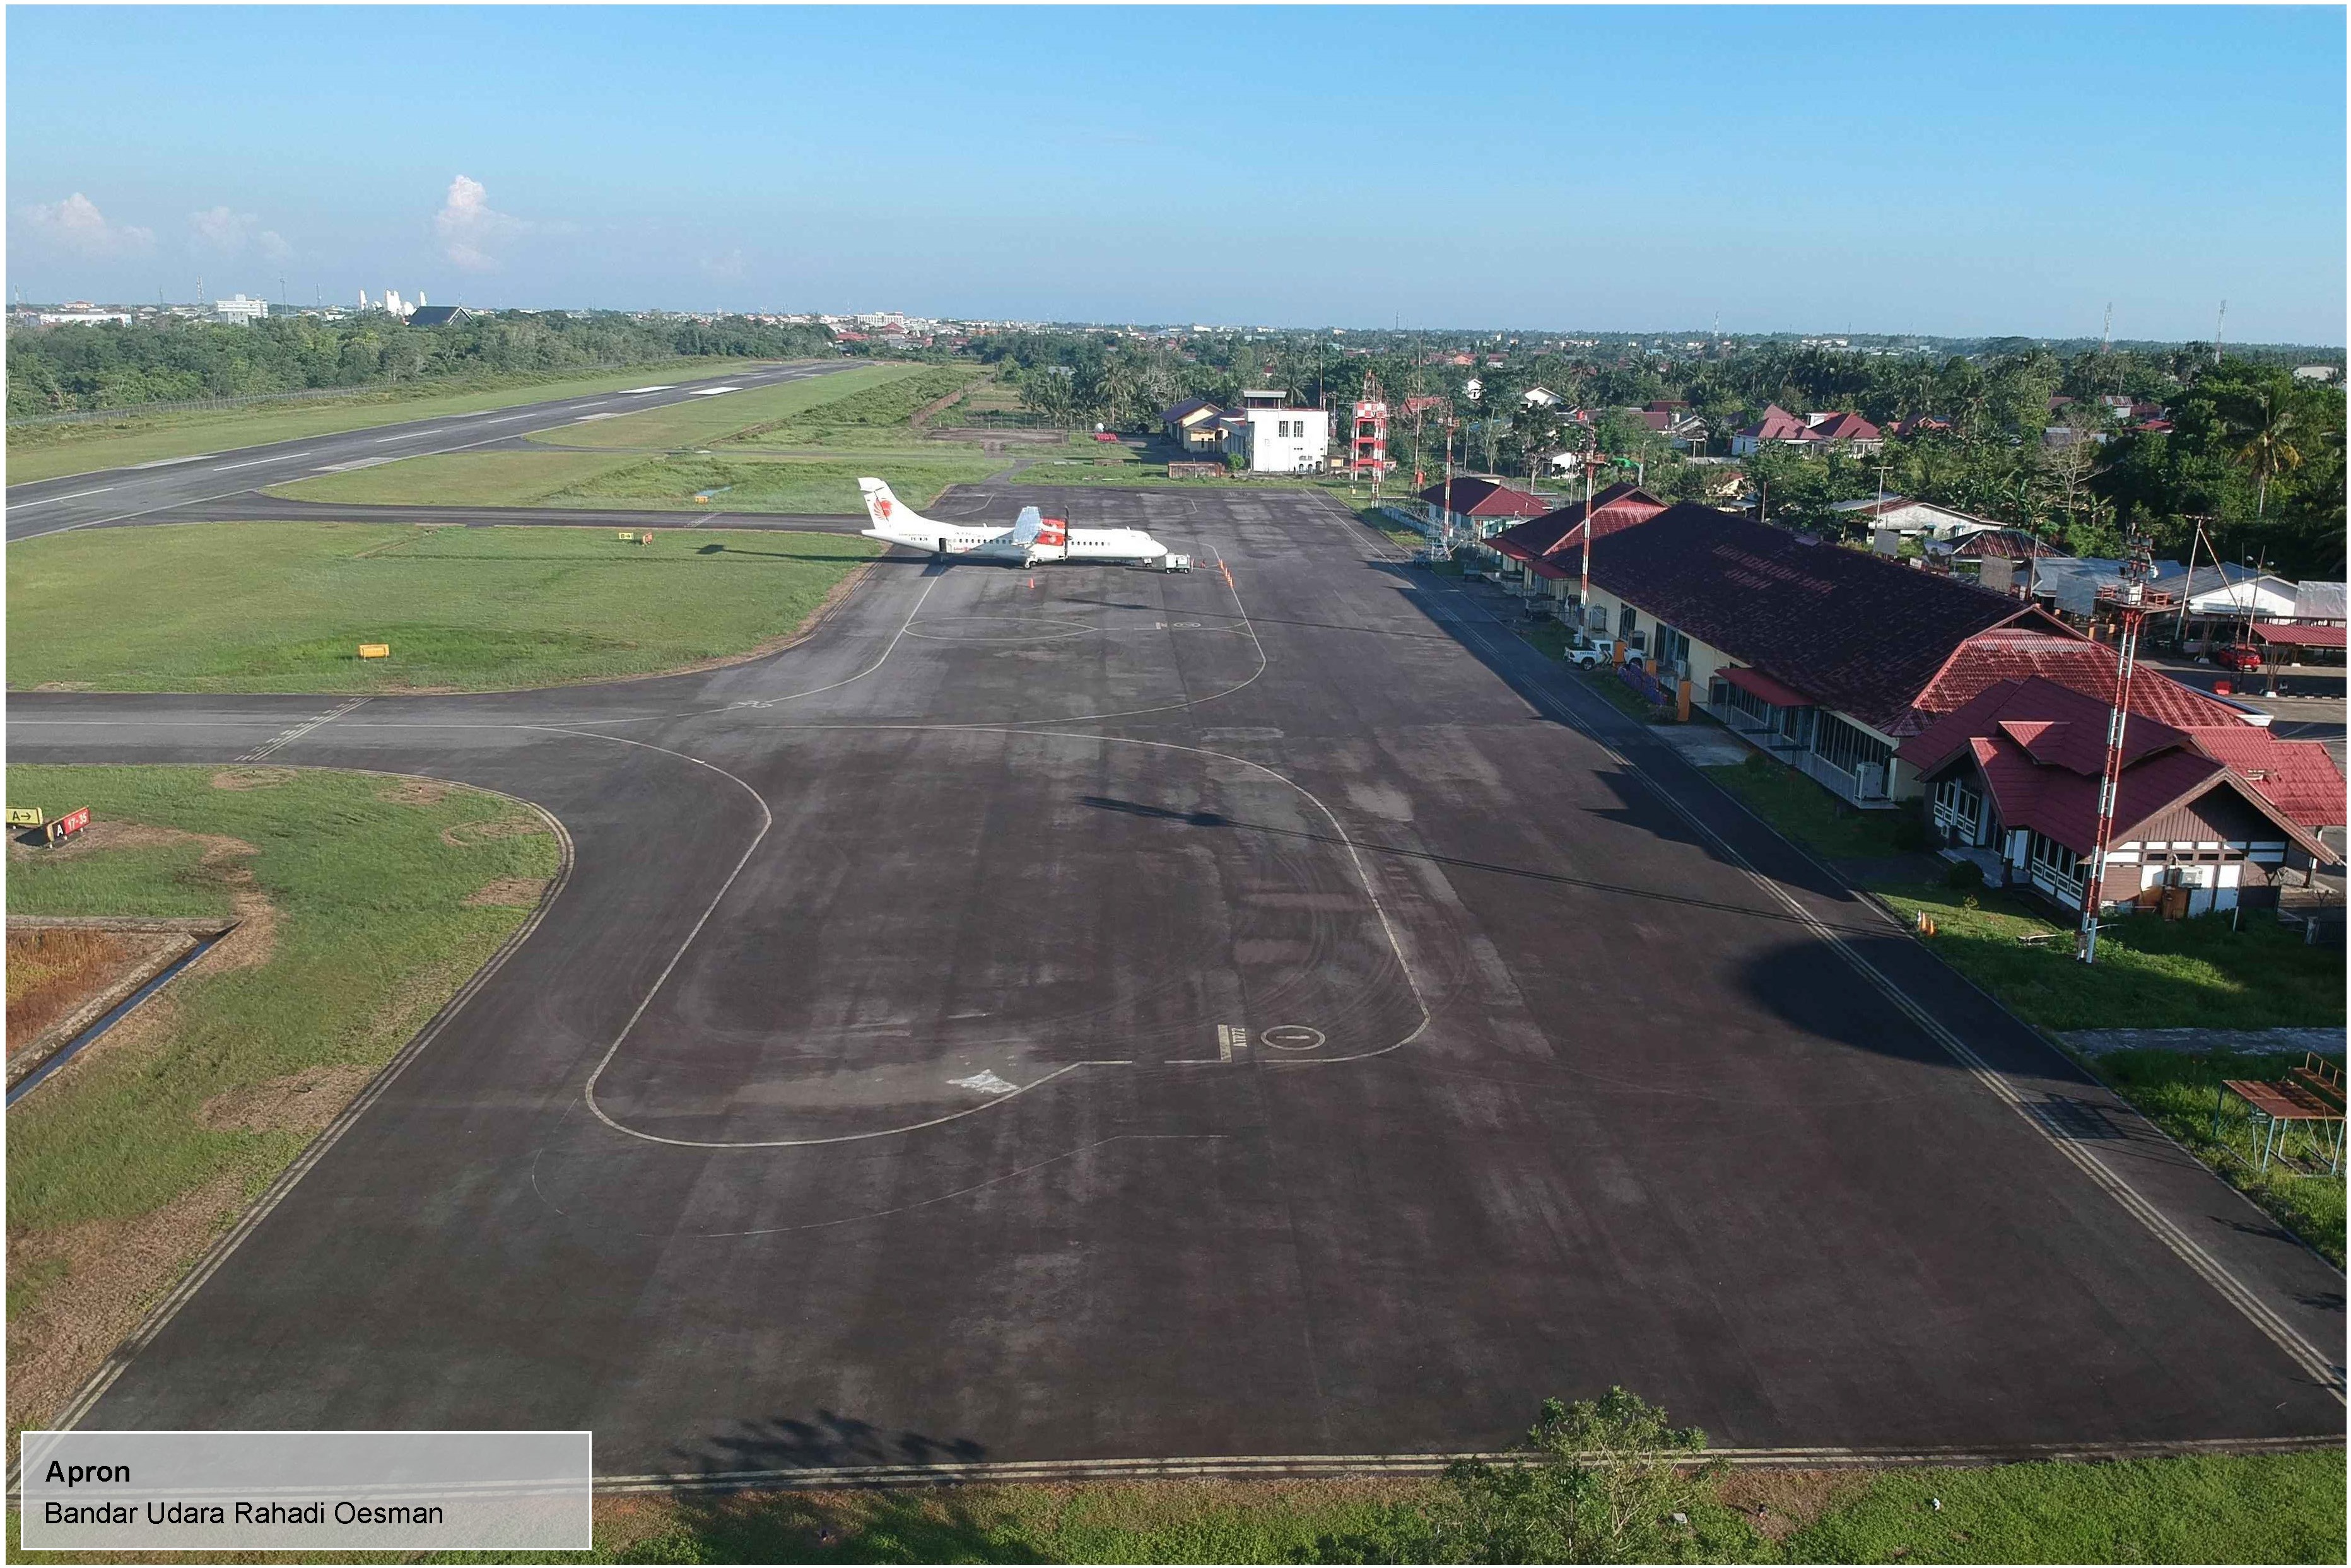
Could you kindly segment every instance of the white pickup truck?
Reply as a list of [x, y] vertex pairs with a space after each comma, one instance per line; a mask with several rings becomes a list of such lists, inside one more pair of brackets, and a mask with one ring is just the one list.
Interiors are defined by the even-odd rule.
[[[1616, 643], [1612, 640], [1593, 640], [1579, 634], [1573, 636], [1563, 650], [1563, 656], [1567, 663], [1586, 670], [1614, 663]], [[1640, 649], [1626, 649], [1625, 663], [1638, 666], [1645, 661]]]

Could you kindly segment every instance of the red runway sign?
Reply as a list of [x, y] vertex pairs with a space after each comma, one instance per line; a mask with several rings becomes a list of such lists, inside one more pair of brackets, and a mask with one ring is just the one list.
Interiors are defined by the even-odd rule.
[[46, 830], [50, 845], [60, 843], [72, 834], [88, 827], [90, 820], [90, 810], [86, 807], [76, 810], [48, 824]]

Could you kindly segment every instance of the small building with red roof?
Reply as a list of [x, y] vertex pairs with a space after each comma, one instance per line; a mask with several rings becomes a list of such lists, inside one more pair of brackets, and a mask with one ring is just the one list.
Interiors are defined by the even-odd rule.
[[1475, 541], [1552, 510], [1549, 501], [1490, 477], [1463, 476], [1424, 488], [1416, 496], [1426, 507], [1429, 525], [1440, 531], [1465, 535]]
[[[2281, 741], [2249, 725], [2176, 726], [2141, 716], [2134, 700], [2113, 818], [2103, 901], [2109, 911], [2156, 906], [2168, 890], [2181, 890], [2188, 914], [2276, 904], [2280, 883], [2315, 865], [2341, 863], [2319, 831], [2342, 824], [2344, 779], [2320, 743]], [[2110, 712], [2108, 703], [2039, 675], [1997, 681], [1904, 741], [1896, 754], [1925, 788], [1928, 821], [1948, 844], [1997, 868], [2006, 884], [2029, 887], [2067, 910], [2079, 910], [2095, 845]]]

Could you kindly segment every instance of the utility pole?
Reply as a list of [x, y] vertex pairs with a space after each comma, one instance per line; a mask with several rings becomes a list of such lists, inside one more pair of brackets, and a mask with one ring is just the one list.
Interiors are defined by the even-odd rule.
[[1587, 637], [1591, 627], [1590, 586], [1593, 548], [1593, 469], [1599, 458], [1595, 431], [1584, 455], [1585, 499], [1580, 526], [1583, 535], [1578, 610], [1583, 624], [1581, 630]]
[[2225, 321], [2226, 301], [2224, 298], [2220, 302], [2216, 321], [2214, 353], [2214, 362], [2217, 366], [2222, 360], [2222, 331]]

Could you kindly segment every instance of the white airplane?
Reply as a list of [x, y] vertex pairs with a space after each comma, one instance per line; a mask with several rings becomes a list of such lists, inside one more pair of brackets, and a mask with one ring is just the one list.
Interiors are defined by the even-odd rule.
[[1129, 528], [1072, 529], [1064, 519], [1044, 517], [1039, 507], [1025, 507], [1010, 528], [946, 523], [925, 517], [897, 499], [884, 481], [866, 476], [858, 481], [872, 527], [862, 531], [863, 536], [914, 549], [931, 550], [941, 556], [967, 555], [1030, 566], [1041, 561], [1089, 559], [1113, 561], [1158, 560], [1166, 558], [1166, 549], [1145, 531]]

